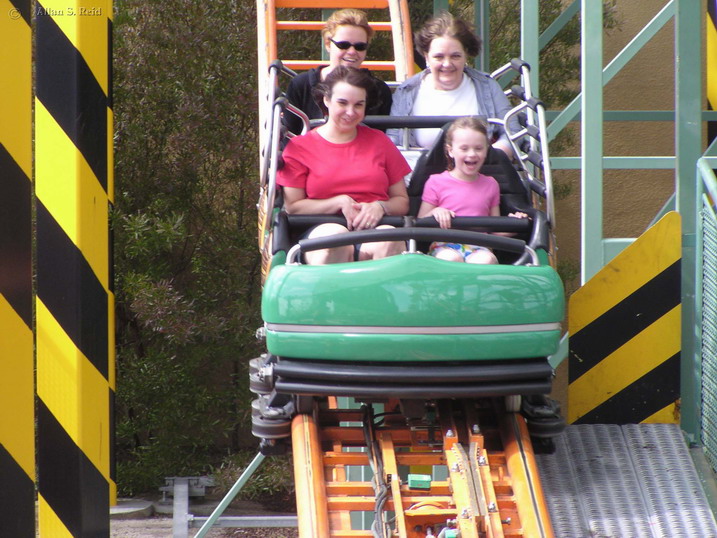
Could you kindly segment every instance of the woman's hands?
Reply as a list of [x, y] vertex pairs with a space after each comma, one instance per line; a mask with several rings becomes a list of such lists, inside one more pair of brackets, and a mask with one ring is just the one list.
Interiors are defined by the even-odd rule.
[[362, 203], [353, 202], [347, 210], [341, 209], [347, 221], [348, 229], [353, 230], [372, 229], [376, 227], [385, 213], [384, 208], [378, 202]]
[[394, 215], [405, 215], [408, 210], [408, 197], [403, 181], [389, 187], [389, 200], [377, 201], [366, 203], [358, 202], [348, 195], [340, 195], [325, 199], [310, 199], [306, 197], [306, 193], [304, 189], [289, 187], [283, 187], [284, 199], [284, 207], [288, 214], [335, 214], [340, 213], [346, 218], [348, 230], [373, 229], [378, 225], [382, 217], [387, 214]]

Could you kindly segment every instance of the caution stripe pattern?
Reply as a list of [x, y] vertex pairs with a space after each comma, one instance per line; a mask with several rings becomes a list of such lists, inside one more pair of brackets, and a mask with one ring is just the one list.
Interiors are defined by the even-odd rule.
[[0, 351], [2, 370], [0, 377], [0, 476], [2, 480], [0, 491], [0, 517], [3, 535], [24, 538], [35, 537], [35, 440], [33, 336], [32, 329], [32, 223], [31, 219], [32, 189], [32, 79], [31, 64], [32, 40], [29, 0], [0, 0], [0, 87], [2, 91], [0, 102], [0, 227]]
[[[708, 108], [711, 110], [717, 110], [717, 0], [708, 0], [707, 5], [706, 30], [705, 38], [706, 46], [706, 65], [705, 70], [707, 82], [707, 92]], [[707, 121], [708, 129], [708, 139], [710, 142], [717, 138], [717, 121]]]
[[106, 0], [89, 5], [85, 2], [47, 0], [33, 4], [36, 42], [35, 149], [37, 276], [36, 316], [37, 364], [37, 438], [39, 529], [42, 536], [109, 535], [109, 505], [116, 494], [113, 459], [114, 349], [114, 302], [112, 285], [109, 216], [112, 200], [111, 132], [112, 122], [110, 74], [112, 3]]
[[708, 15], [706, 18], [706, 66], [707, 88], [707, 96], [711, 109], [717, 110], [717, 0], [709, 0], [707, 9]]
[[674, 422], [678, 420], [680, 361], [681, 268], [679, 245], [679, 214], [670, 213], [609, 264], [573, 296], [570, 301], [569, 402], [568, 420], [572, 423], [600, 423], [621, 424], [651, 421]]

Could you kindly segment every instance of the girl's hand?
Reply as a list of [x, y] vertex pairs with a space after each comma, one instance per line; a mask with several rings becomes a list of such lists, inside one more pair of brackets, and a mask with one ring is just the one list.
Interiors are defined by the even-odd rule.
[[528, 217], [528, 215], [526, 213], [518, 211], [519, 212], [509, 213], [508, 216], [511, 217], [521, 219], [529, 218]]
[[369, 203], [356, 203], [357, 213], [354, 217], [351, 223], [351, 229], [361, 230], [362, 229], [372, 229], [376, 227], [385, 213], [381, 205], [377, 202], [373, 202]]
[[439, 224], [440, 228], [445, 229], [451, 228], [452, 218], [455, 217], [455, 212], [441, 207], [436, 207], [431, 213], [432, 215]]

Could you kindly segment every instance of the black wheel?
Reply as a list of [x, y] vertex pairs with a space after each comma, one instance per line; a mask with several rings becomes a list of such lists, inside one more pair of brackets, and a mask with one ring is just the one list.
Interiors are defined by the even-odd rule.
[[553, 438], [531, 438], [532, 441], [533, 451], [536, 454], [552, 454], [556, 451], [556, 446]]
[[260, 416], [252, 416], [252, 433], [255, 437], [263, 439], [282, 439], [290, 436], [291, 432], [291, 421], [284, 419], [267, 419]]

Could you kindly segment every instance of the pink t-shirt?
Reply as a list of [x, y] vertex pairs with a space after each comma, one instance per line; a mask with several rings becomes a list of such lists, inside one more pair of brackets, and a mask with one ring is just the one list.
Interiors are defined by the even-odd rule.
[[500, 202], [500, 190], [497, 181], [492, 177], [480, 174], [476, 180], [470, 182], [461, 180], [452, 176], [448, 170], [438, 174], [431, 175], [424, 186], [422, 200], [437, 207], [441, 207], [455, 212], [456, 216], [490, 216], [492, 208], [498, 206]]
[[278, 171], [277, 183], [282, 186], [300, 188], [304, 189], [308, 199], [326, 199], [340, 195], [348, 195], [358, 202], [365, 203], [389, 199], [388, 188], [401, 180], [411, 169], [398, 149], [383, 132], [359, 125], [356, 138], [350, 142], [341, 144], [332, 143], [326, 140], [314, 130], [302, 136], [296, 137], [290, 140], [283, 152], [284, 166]]

